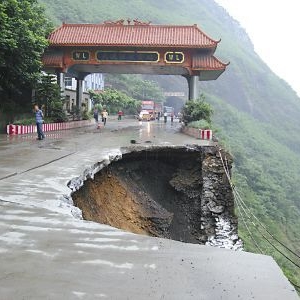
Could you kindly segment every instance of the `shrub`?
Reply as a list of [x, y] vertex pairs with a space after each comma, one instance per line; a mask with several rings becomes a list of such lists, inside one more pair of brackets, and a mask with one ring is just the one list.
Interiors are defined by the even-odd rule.
[[93, 116], [93, 112], [92, 111], [88, 111], [86, 108], [82, 113], [82, 119], [85, 120], [91, 120]]
[[16, 120], [12, 123], [15, 125], [32, 125], [36, 124], [36, 121], [34, 117], [30, 118]]
[[[16, 120], [12, 123], [15, 125], [34, 125], [36, 124], [36, 120], [35, 117], [30, 117], [32, 118], [27, 118]], [[51, 123], [56, 122], [53, 119], [49, 118], [44, 118], [44, 123]]]
[[210, 104], [204, 101], [204, 96], [202, 95], [196, 100], [188, 100], [184, 106], [182, 110], [183, 118], [183, 120], [186, 124], [195, 121], [204, 120], [209, 124], [211, 124], [211, 119], [213, 112], [213, 110]]
[[211, 129], [211, 124], [207, 122], [208, 121], [202, 119], [202, 120], [197, 121], [193, 121], [188, 124], [188, 128], [189, 127], [200, 129]]

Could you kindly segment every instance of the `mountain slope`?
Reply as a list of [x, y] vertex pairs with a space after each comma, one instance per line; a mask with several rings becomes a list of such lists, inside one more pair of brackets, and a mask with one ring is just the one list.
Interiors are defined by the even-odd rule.
[[[253, 45], [244, 30], [226, 13], [224, 9], [211, 0], [164, 0], [130, 0], [126, 1], [110, 0], [67, 0], [63, 1], [55, 0], [41, 0], [45, 5], [49, 15], [58, 26], [62, 21], [71, 22], [90, 22], [95, 23], [110, 19], [112, 20], [134, 18], [155, 23], [188, 24], [196, 23], [207, 33], [215, 39], [222, 38], [217, 51], [217, 56], [223, 60], [231, 62], [227, 71], [215, 82], [201, 82], [200, 87], [215, 109], [215, 124], [222, 129], [219, 134], [225, 139], [226, 145], [234, 155], [236, 168], [235, 173], [236, 185], [245, 201], [253, 211], [273, 233], [299, 254], [300, 250], [300, 188], [298, 184], [300, 177], [300, 100], [288, 84], [273, 73], [254, 51]], [[261, 249], [275, 257], [289, 277], [295, 281], [300, 277], [299, 269], [290, 264], [280, 255], [260, 236], [255, 228], [250, 228]], [[171, 85], [176, 92], [179, 88], [186, 91], [186, 83], [184, 79], [179, 77], [157, 77], [160, 85], [166, 86]], [[246, 243], [246, 248], [252, 251], [257, 251], [244, 226], [240, 221], [240, 232]]]

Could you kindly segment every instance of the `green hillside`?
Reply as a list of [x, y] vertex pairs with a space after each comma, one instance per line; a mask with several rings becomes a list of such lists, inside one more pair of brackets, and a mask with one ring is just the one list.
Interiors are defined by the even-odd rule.
[[[200, 87], [209, 102], [213, 104], [215, 111], [215, 123], [220, 129], [220, 135], [235, 158], [234, 181], [245, 202], [274, 235], [300, 255], [300, 187], [298, 183], [300, 179], [300, 100], [290, 86], [273, 73], [254, 51], [253, 46], [244, 30], [224, 10], [212, 0], [129, 0], [125, 1], [111, 0], [64, 0], [40, 0], [45, 4], [48, 14], [57, 26], [63, 21], [72, 23], [81, 22], [99, 23], [109, 19], [113, 20], [135, 18], [146, 21], [150, 20], [154, 23], [189, 24], [196, 24], [215, 39], [223, 38], [216, 55], [225, 61], [231, 61], [228, 69], [217, 81], [200, 83]], [[300, 284], [300, 270], [281, 255], [259, 234], [257, 229], [249, 223], [249, 228], [259, 247], [264, 253], [273, 255], [290, 279]], [[185, 80], [179, 77], [156, 77], [158, 84], [169, 89], [182, 90], [186, 91], [187, 87]], [[240, 218], [240, 233], [245, 242], [247, 250], [257, 252], [256, 248]], [[300, 265], [300, 260], [279, 245], [279, 249]]]

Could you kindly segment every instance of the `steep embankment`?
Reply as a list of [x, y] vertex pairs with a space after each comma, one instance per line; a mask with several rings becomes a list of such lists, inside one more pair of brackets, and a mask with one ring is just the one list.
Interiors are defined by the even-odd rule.
[[[222, 38], [218, 48], [218, 56], [231, 63], [226, 72], [215, 82], [203, 82], [199, 85], [207, 98], [215, 107], [215, 124], [221, 128], [220, 136], [224, 138], [234, 157], [236, 165], [235, 177], [236, 183], [246, 203], [252, 210], [273, 232], [278, 237], [299, 254], [300, 242], [300, 226], [299, 222], [300, 214], [300, 188], [298, 184], [300, 180], [300, 101], [293, 90], [270, 70], [254, 51], [253, 46], [244, 30], [221, 7], [211, 0], [171, 1], [150, 0], [132, 1], [105, 0], [100, 3], [96, 0], [67, 0], [63, 1], [51, 0], [39, 0], [46, 5], [48, 13], [58, 26], [62, 21], [71, 22], [101, 22], [108, 19], [117, 19], [138, 18], [142, 20], [150, 20], [155, 23], [191, 24], [196, 23], [210, 35], [217, 39]], [[249, 227], [260, 247], [265, 253], [273, 255], [290, 277], [295, 279], [300, 278], [299, 269], [292, 266], [267, 243], [250, 223]], [[184, 79], [173, 77], [166, 78], [158, 77], [158, 83], [163, 85], [165, 89], [173, 91], [186, 91], [186, 83]], [[241, 223], [240, 230], [246, 244], [246, 249], [253, 251], [258, 251], [245, 228]]]

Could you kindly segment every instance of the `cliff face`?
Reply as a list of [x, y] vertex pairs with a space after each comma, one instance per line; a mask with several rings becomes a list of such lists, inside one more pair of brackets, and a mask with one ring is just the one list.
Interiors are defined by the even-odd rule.
[[[237, 220], [234, 214], [234, 200], [231, 188], [225, 174], [217, 148], [213, 147], [181, 148], [158, 147], [148, 148], [135, 148], [127, 149], [121, 160], [113, 162], [95, 175], [94, 179], [88, 179], [82, 187], [72, 195], [74, 204], [82, 210], [84, 219], [107, 224], [131, 232], [172, 239], [190, 243], [209, 244], [216, 246], [236, 249], [241, 247], [237, 232]], [[229, 155], [223, 152], [223, 156], [227, 155], [229, 169], [232, 162]]]

